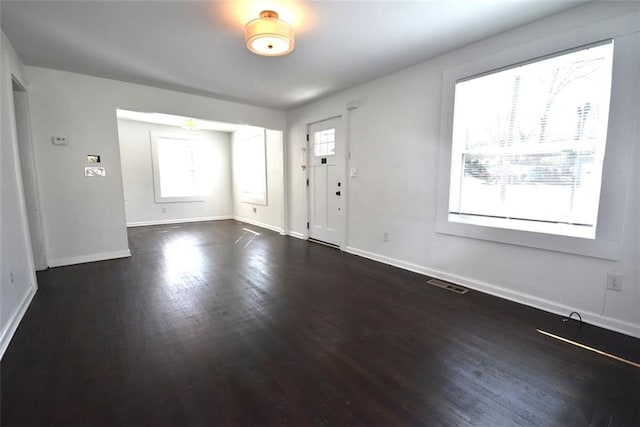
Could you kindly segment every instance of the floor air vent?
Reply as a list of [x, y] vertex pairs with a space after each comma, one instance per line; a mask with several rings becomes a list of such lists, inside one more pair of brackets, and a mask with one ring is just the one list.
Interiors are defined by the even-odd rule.
[[436, 279], [431, 279], [427, 281], [427, 283], [459, 294], [464, 294], [468, 292], [468, 289], [458, 285]]

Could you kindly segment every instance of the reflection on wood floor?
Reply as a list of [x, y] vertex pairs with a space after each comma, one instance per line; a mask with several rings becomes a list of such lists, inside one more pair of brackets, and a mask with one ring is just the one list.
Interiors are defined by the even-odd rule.
[[427, 277], [230, 220], [128, 229], [132, 258], [50, 269], [38, 274], [40, 288], [1, 363], [1, 421], [3, 425], [347, 425], [585, 425], [640, 425], [640, 369], [543, 335], [535, 330], [544, 330], [628, 358], [637, 356], [640, 341], [587, 325], [577, 330], [557, 316], [473, 291], [461, 295], [426, 284]]

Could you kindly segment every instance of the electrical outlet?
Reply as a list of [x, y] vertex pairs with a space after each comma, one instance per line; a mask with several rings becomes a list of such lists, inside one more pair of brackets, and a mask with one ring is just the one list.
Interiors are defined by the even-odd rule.
[[167, 213], [167, 211], [166, 207], [162, 207], [162, 213]]
[[389, 233], [387, 232], [383, 232], [383, 242], [389, 242]]
[[614, 273], [608, 273], [607, 276], [607, 289], [618, 291], [622, 291], [623, 281], [623, 276], [622, 274]]

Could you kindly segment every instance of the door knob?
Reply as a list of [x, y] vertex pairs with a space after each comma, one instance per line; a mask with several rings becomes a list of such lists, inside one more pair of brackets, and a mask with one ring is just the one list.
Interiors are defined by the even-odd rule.
[[335, 194], [338, 196], [342, 195], [341, 194], [341, 191], [337, 191]]

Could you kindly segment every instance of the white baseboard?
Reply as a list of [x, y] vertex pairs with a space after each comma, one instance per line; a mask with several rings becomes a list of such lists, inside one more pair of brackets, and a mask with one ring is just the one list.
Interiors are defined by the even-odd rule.
[[566, 316], [575, 310], [580, 313], [584, 322], [635, 337], [640, 338], [640, 325], [608, 317], [579, 308], [569, 306], [534, 296], [465, 277], [433, 269], [408, 262], [352, 247], [345, 247], [343, 251], [356, 255], [414, 272], [443, 280], [463, 286], [492, 295], [559, 315]]
[[245, 223], [263, 228], [283, 234], [284, 230], [278, 227], [268, 224], [253, 220], [237, 216], [234, 216], [233, 219], [239, 222]]
[[20, 323], [36, 292], [37, 287], [32, 286], [25, 295], [14, 313], [10, 318], [0, 334], [0, 360], [1, 360], [8, 346]]
[[62, 258], [54, 259], [49, 261], [49, 267], [57, 267], [77, 264], [121, 258], [130, 257], [131, 253], [129, 249], [125, 250], [102, 253], [93, 254]]
[[289, 236], [300, 239], [305, 240], [308, 238], [305, 235], [305, 234], [294, 231], [290, 231], [286, 234]]
[[128, 227], [134, 227], [156, 225], [176, 224], [181, 223], [199, 222], [221, 220], [225, 220], [234, 219], [234, 217], [230, 215], [223, 216], [215, 216], [201, 217], [182, 219], [153, 220], [149, 221], [143, 221], [129, 222], [125, 225]]

